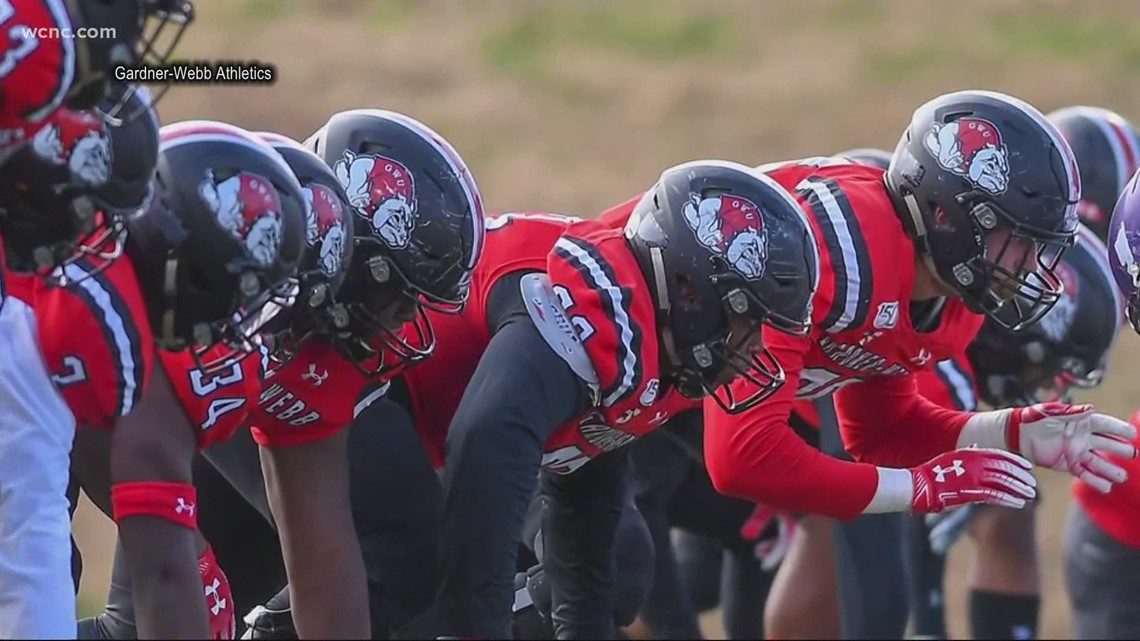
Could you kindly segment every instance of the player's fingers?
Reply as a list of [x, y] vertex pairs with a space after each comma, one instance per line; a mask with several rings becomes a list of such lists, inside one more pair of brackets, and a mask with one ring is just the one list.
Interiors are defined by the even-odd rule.
[[1023, 468], [1025, 470], [1031, 470], [1033, 466], [1032, 462], [1020, 455], [1006, 450], [991, 448], [981, 448], [974, 451], [985, 455], [988, 458], [995, 461], [1007, 462], [1017, 467]]
[[1136, 455], [1136, 449], [1132, 443], [1123, 441], [1118, 438], [1102, 435], [1097, 432], [1090, 436], [1089, 445], [1089, 449], [1105, 452], [1126, 459], [1133, 459]]
[[991, 490], [986, 492], [981, 502], [988, 504], [1017, 509], [1023, 508], [1026, 504], [1026, 500], [1016, 495], [998, 490]]
[[1108, 480], [1096, 475], [1090, 470], [1084, 470], [1078, 474], [1079, 480], [1101, 493], [1107, 494], [1112, 489], [1112, 483]]
[[1092, 432], [1096, 433], [1113, 435], [1129, 441], [1135, 439], [1137, 435], [1136, 427], [1127, 422], [1111, 416], [1103, 414], [1094, 414], [1090, 419], [1092, 426]]
[[1033, 487], [1037, 487], [1037, 481], [1031, 470], [1031, 464], [1026, 460], [1018, 456], [1019, 461], [1009, 460], [995, 460], [987, 465], [987, 469], [1007, 476], [1018, 481], [1026, 486]]
[[1104, 458], [1096, 452], [1092, 452], [1085, 462], [1087, 469], [1098, 477], [1102, 478], [1111, 483], [1116, 484], [1122, 483], [1126, 481], [1128, 477], [1127, 471], [1109, 460]]
[[1033, 499], [1036, 495], [1036, 491], [1034, 487], [1013, 476], [1001, 474], [995, 474], [986, 479], [984, 483], [988, 487], [1000, 491], [1009, 493], [1025, 499]]

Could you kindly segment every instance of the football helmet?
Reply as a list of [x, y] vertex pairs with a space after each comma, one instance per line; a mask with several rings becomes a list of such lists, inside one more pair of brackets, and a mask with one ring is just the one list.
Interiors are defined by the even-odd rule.
[[[340, 293], [350, 317], [349, 329], [336, 340], [346, 355], [363, 370], [382, 374], [428, 357], [435, 348], [434, 330], [424, 308], [451, 315], [461, 311], [469, 292], [471, 274], [483, 248], [484, 214], [481, 193], [467, 165], [449, 143], [424, 124], [400, 113], [373, 109], [360, 109], [336, 113], [303, 144], [332, 167], [355, 213], [353, 260]], [[378, 339], [383, 351], [374, 349]]]
[[[624, 232], [654, 298], [663, 351], [672, 363], [671, 383], [688, 398], [711, 396], [728, 413], [738, 413], [754, 406], [781, 386], [784, 380], [783, 368], [767, 349], [745, 350], [765, 326], [796, 335], [807, 335], [811, 325], [811, 301], [818, 286], [819, 256], [809, 221], [794, 198], [771, 179], [757, 171], [735, 163], [705, 159], [668, 168], [635, 206]], [[731, 382], [741, 376], [756, 388], [738, 399]], [[741, 336], [740, 326], [749, 328]]]
[[[92, 259], [93, 269], [84, 270], [80, 280], [101, 272], [121, 254], [127, 219], [145, 207], [150, 198], [157, 159], [159, 124], [152, 114], [116, 125], [109, 124], [92, 110], [77, 111], [61, 107], [9, 162], [0, 167], [0, 219], [9, 265], [15, 271], [38, 274], [61, 285], [70, 282], [66, 266], [82, 258]], [[127, 104], [144, 110], [150, 94], [142, 87], [127, 99]]]
[[301, 185], [306, 205], [306, 229], [305, 250], [298, 273], [300, 295], [291, 312], [279, 317], [287, 326], [273, 332], [275, 338], [271, 356], [275, 363], [274, 368], [289, 361], [303, 342], [317, 334], [334, 335], [347, 330], [350, 318], [344, 305], [336, 298], [352, 258], [354, 217], [343, 189], [330, 167], [314, 154], [290, 138], [272, 132], [258, 132], [257, 136], [276, 150], [290, 167]]
[[1109, 351], [1121, 327], [1124, 314], [1123, 301], [1112, 277], [1105, 246], [1088, 227], [1081, 225], [1078, 234], [1079, 242], [1066, 253], [1057, 267], [1057, 274], [1065, 286], [1062, 297], [1039, 322], [1018, 333], [1012, 333], [988, 319], [966, 352], [974, 370], [981, 399], [994, 408], [1016, 407], [1051, 401], [1069, 402], [1072, 390], [1096, 387], [1103, 378]]
[[1140, 166], [1140, 135], [1132, 124], [1116, 113], [1097, 107], [1073, 106], [1050, 113], [1047, 118], [1060, 130], [1072, 149], [1079, 165], [1082, 188], [1082, 199], [1078, 206], [1078, 213], [1082, 222], [1104, 241], [1107, 235], [1109, 218], [1126, 183]]
[[982, 313], [1015, 331], [1037, 322], [1061, 297], [1061, 285], [1054, 271], [1065, 249], [1074, 244], [1078, 220], [1076, 209], [1081, 197], [1080, 177], [1071, 149], [1053, 125], [1036, 108], [1011, 96], [987, 91], [960, 91], [935, 98], [916, 109], [894, 152], [885, 181], [904, 226], [932, 273], [974, 312]]
[[[152, 103], [129, 103], [129, 98], [139, 85], [129, 85], [115, 79], [114, 70], [116, 66], [161, 66], [167, 62], [194, 17], [194, 6], [190, 0], [69, 0], [73, 28], [88, 28], [88, 37], [72, 39], [77, 48], [75, 76], [65, 103], [72, 109], [97, 108], [115, 124], [136, 118], [152, 108]], [[107, 96], [116, 93], [121, 99], [100, 106]], [[168, 82], [159, 89], [155, 101], [170, 87]]]
[[1110, 220], [1108, 245], [1109, 261], [1118, 288], [1124, 297], [1127, 318], [1135, 331], [1140, 335], [1140, 263], [1137, 258], [1140, 254], [1140, 170], [1138, 170], [1126, 185], [1120, 196]]
[[[205, 372], [221, 371], [260, 346], [260, 333], [298, 297], [299, 285], [296, 276], [305, 244], [306, 228], [305, 197], [296, 176], [279, 154], [254, 135], [237, 127], [214, 121], [184, 121], [161, 128], [155, 195], [146, 211], [130, 221], [127, 252], [137, 272], [158, 347], [172, 351], [190, 349]], [[220, 344], [228, 348], [215, 351], [210, 361], [201, 360], [205, 352]]]

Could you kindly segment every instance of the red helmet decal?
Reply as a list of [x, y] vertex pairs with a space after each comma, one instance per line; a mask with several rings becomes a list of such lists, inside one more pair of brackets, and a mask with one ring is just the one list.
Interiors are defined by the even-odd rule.
[[351, 205], [359, 216], [368, 221], [375, 235], [391, 248], [402, 249], [407, 247], [416, 224], [417, 205], [414, 178], [405, 165], [393, 159], [376, 154], [355, 154], [346, 150], [343, 158], [335, 163], [334, 170], [338, 179], [346, 191]]
[[767, 234], [760, 209], [756, 204], [745, 198], [729, 194], [706, 198], [702, 198], [697, 194], [691, 194], [690, 199], [685, 205], [683, 212], [686, 223], [694, 233], [699, 243], [711, 251], [722, 256], [740, 275], [749, 280], [759, 280], [764, 274], [768, 255]]
[[53, 165], [68, 167], [73, 178], [87, 185], [101, 185], [107, 182], [111, 173], [112, 151], [110, 137], [105, 123], [101, 117], [91, 111], [75, 111], [60, 108], [32, 138], [30, 146], [35, 155]]
[[981, 118], [965, 117], [947, 124], [935, 124], [923, 141], [928, 151], [936, 157], [939, 165], [944, 169], [964, 178], [977, 188], [994, 195], [1004, 193], [1008, 186], [1009, 176], [1008, 152], [999, 129], [991, 122]]
[[341, 202], [334, 191], [323, 185], [314, 183], [302, 189], [306, 201], [307, 229], [306, 241], [308, 246], [318, 250], [318, 263], [325, 276], [334, 277], [341, 269], [344, 244], [347, 240], [343, 222], [344, 214]]
[[276, 190], [270, 181], [262, 176], [248, 172], [239, 172], [219, 181], [209, 168], [199, 187], [199, 195], [215, 214], [220, 225], [241, 241], [257, 263], [264, 267], [270, 265], [278, 255], [282, 233], [282, 206]]

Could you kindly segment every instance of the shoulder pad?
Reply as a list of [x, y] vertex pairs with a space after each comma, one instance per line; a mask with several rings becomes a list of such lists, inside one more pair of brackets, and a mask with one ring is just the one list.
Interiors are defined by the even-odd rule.
[[574, 373], [587, 383], [596, 398], [599, 387], [599, 378], [585, 348], [568, 318], [550, 282], [548, 275], [544, 273], [531, 273], [523, 276], [520, 280], [520, 289], [527, 312], [540, 334], [555, 353], [566, 362]]

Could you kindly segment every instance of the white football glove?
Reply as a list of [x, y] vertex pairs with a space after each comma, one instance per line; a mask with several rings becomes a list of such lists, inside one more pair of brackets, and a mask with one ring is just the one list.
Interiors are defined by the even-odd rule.
[[1136, 436], [1136, 428], [1122, 420], [1096, 412], [1091, 405], [1072, 405], [1050, 402], [1025, 407], [973, 414], [963, 429], [958, 441], [959, 447], [975, 444], [985, 447], [999, 447], [1020, 453], [1036, 465], [1071, 474], [1101, 492], [1108, 493], [1114, 485], [1128, 480], [1126, 471], [1106, 458], [1105, 453], [1129, 459], [1136, 457], [1136, 450], [1131, 442]]

